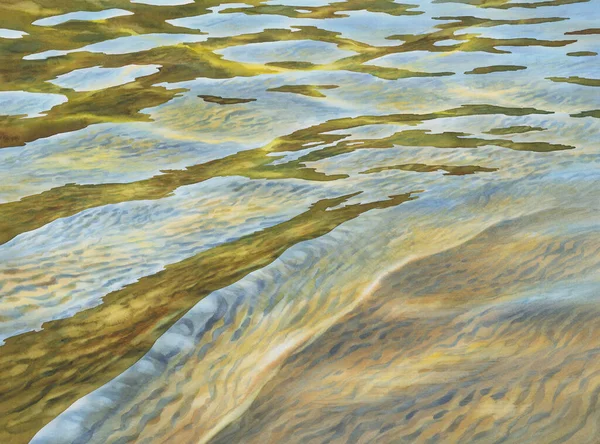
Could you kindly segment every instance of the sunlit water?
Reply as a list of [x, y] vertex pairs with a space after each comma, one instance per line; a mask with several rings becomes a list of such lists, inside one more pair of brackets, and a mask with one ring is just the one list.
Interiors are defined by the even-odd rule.
[[599, 423], [600, 277], [599, 38], [599, 0], [505, 1], [443, 0], [397, 3], [387, 0], [276, 0], [230, 4], [183, 0], [5, 1], [0, 6], [0, 366], [0, 443], [241, 442], [549, 442], [597, 443]]

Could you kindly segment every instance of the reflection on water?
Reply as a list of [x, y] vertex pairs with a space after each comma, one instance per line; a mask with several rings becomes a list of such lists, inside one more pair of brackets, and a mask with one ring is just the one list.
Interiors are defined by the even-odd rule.
[[91, 91], [98, 90], [129, 83], [137, 78], [147, 76], [158, 72], [160, 65], [148, 65], [144, 66], [132, 65], [122, 67], [116, 68], [107, 68], [95, 67], [76, 70], [53, 79], [51, 82], [61, 87], [71, 89], [75, 91]]
[[18, 39], [28, 34], [23, 31], [14, 30], [10, 29], [0, 28], [0, 38], [9, 39]]
[[7, 0], [0, 5], [0, 336], [0, 441], [13, 443], [198, 442], [597, 442], [600, 411], [597, 407], [598, 379], [599, 200], [598, 1], [420, 0], [407, 4], [386, 0], [277, 0], [222, 3], [185, 0], [29, 1]]
[[63, 14], [51, 17], [47, 17], [33, 22], [34, 25], [43, 26], [53, 26], [62, 24], [72, 20], [88, 21], [100, 20], [104, 20], [116, 17], [124, 16], [133, 14], [132, 12], [120, 9], [109, 9], [109, 10], [90, 12], [80, 11]]

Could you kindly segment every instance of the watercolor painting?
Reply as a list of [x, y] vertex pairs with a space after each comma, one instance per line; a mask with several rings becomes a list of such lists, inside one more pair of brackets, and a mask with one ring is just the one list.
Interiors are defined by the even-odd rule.
[[600, 436], [600, 0], [367, 0], [0, 0], [0, 444], [121, 444], [438, 443], [599, 444]]

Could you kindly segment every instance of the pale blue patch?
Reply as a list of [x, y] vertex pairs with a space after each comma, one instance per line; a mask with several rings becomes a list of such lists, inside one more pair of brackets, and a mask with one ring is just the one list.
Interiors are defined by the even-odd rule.
[[0, 28], [0, 38], [13, 39], [17, 39], [21, 38], [26, 35], [30, 35], [29, 34], [23, 31], [7, 29], [5, 28]]
[[46, 111], [57, 105], [67, 102], [67, 96], [57, 94], [35, 93], [20, 91], [0, 91], [0, 115], [27, 115], [27, 117], [39, 117], [43, 111]]
[[449, 72], [462, 73], [463, 71], [486, 65], [503, 64], [510, 64], [514, 62], [513, 57], [509, 54], [497, 54], [474, 52], [463, 52], [459, 51], [445, 52], [412, 51], [404, 53], [389, 54], [365, 63], [367, 65], [372, 65], [381, 67], [407, 69], [415, 71], [438, 72]]
[[128, 83], [138, 78], [150, 75], [158, 72], [160, 65], [128, 65], [117, 68], [109, 68], [95, 67], [75, 70], [69, 73], [59, 76], [55, 80], [48, 81], [60, 87], [72, 89], [76, 91], [94, 91]]
[[446, 40], [437, 41], [432, 45], [437, 46], [450, 46], [457, 45], [467, 42], [462, 40], [448, 39], [444, 39]]
[[71, 21], [88, 21], [103, 20], [123, 16], [133, 15], [133, 12], [121, 9], [108, 9], [110, 10], [98, 11], [79, 11], [40, 19], [34, 22], [33, 25], [42, 26], [54, 26]]
[[245, 3], [224, 3], [226, 4], [221, 4], [208, 8], [207, 9], [211, 11], [216, 14], [216, 13], [220, 13], [223, 11], [242, 8], [250, 8], [254, 7]]
[[96, 43], [80, 48], [72, 50], [50, 50], [25, 56], [23, 60], [43, 60], [52, 57], [61, 56], [76, 52], [86, 52], [110, 54], [124, 54], [145, 51], [158, 47], [174, 45], [182, 43], [191, 43], [205, 41], [207, 37], [206, 35], [176, 34], [168, 34], [159, 33], [155, 34], [148, 34], [142, 35], [121, 37], [114, 39]]
[[[193, 29], [198, 29], [208, 33], [210, 37], [225, 37], [262, 32], [266, 29], [290, 29], [290, 26], [297, 25], [318, 26], [321, 20], [300, 19], [296, 19], [274, 15], [249, 15], [242, 13], [229, 13], [225, 14], [218, 12], [224, 9], [230, 9], [241, 6], [232, 4], [219, 7], [212, 8], [213, 13], [190, 17], [167, 20], [165, 21], [171, 25]], [[241, 7], [247, 7], [245, 4]]]

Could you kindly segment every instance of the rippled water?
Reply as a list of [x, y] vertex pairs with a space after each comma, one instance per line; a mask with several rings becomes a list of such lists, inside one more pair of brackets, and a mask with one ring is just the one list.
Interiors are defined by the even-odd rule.
[[599, 0], [418, 0], [405, 4], [384, 0], [278, 0], [226, 3], [186, 0], [4, 0], [0, 10], [0, 443], [65, 443], [436, 442], [597, 443], [600, 429], [600, 340], [600, 152]]

